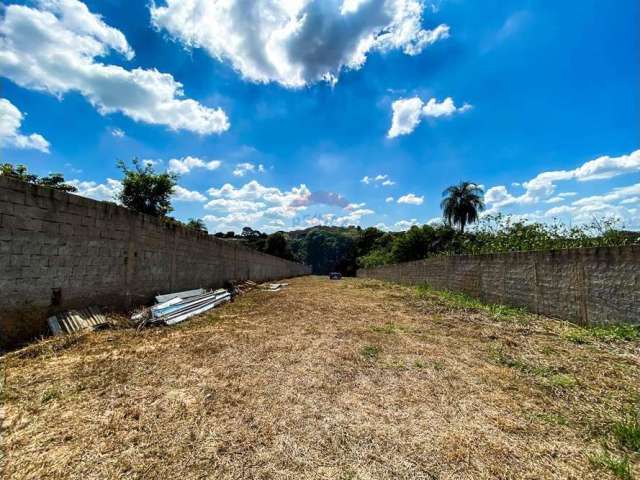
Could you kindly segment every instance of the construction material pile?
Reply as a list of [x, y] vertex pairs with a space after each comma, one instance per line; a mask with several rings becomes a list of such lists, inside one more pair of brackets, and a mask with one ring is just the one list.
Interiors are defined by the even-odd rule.
[[221, 304], [231, 300], [231, 293], [224, 289], [212, 291], [206, 291], [201, 289], [156, 296], [157, 303], [153, 306], [135, 314], [130, 318], [140, 326], [153, 325], [173, 325], [181, 322], [193, 316], [207, 311]]
[[47, 322], [52, 334], [56, 336], [84, 330], [96, 330], [109, 327], [112, 324], [98, 308], [93, 306], [79, 310], [71, 310], [48, 318]]
[[233, 284], [232, 288], [233, 296], [240, 295], [244, 294], [256, 288], [258, 285], [254, 282], [250, 280], [247, 280]]
[[274, 292], [279, 291], [285, 287], [288, 286], [288, 283], [264, 283], [266, 284], [261, 284], [260, 287], [263, 290], [272, 291]]

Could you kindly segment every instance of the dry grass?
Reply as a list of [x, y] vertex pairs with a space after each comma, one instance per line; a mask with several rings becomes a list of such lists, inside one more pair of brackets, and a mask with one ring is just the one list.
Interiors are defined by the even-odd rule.
[[638, 456], [615, 443], [615, 426], [640, 399], [640, 353], [638, 341], [570, 341], [576, 328], [560, 322], [505, 310], [475, 308], [443, 295], [358, 279], [331, 282], [322, 278], [294, 278], [287, 289], [278, 293], [254, 291], [234, 303], [174, 328], [110, 331], [47, 341], [2, 358], [7, 373], [3, 397], [6, 409], [2, 434], [4, 478], [20, 479], [107, 478], [335, 479], [412, 478], [604, 478], [613, 474], [605, 459], [628, 459], [630, 475], [639, 475]]

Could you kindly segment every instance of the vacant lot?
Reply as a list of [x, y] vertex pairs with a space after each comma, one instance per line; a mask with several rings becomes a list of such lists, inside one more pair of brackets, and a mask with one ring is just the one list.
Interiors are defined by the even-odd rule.
[[633, 329], [582, 329], [557, 321], [531, 316], [505, 308], [485, 307], [463, 298], [365, 280], [349, 279], [338, 282], [309, 277], [296, 279], [282, 292], [253, 291], [227, 306], [173, 328], [107, 331], [72, 338], [49, 340], [4, 357], [3, 478], [180, 478], [288, 478], [292, 479], [455, 478], [627, 478], [640, 473], [637, 451], [640, 437], [634, 412], [640, 398], [640, 344]]

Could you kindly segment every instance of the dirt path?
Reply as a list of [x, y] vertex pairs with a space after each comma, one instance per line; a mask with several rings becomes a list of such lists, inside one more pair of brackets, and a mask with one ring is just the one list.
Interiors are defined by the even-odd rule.
[[72, 339], [49, 341], [3, 359], [6, 370], [6, 414], [2, 435], [4, 478], [62, 479], [69, 478], [375, 479], [382, 478], [605, 478], [609, 473], [590, 461], [611, 438], [611, 426], [640, 396], [640, 357], [637, 341], [607, 343], [576, 340], [565, 323], [508, 312], [470, 309], [435, 295], [418, 296], [414, 289], [355, 279], [333, 282], [320, 277], [292, 279], [290, 287], [279, 293], [255, 291], [214, 312], [173, 328], [101, 332]]

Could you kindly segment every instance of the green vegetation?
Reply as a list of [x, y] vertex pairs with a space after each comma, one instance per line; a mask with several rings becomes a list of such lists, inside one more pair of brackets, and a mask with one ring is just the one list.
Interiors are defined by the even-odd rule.
[[[236, 235], [232, 232], [216, 233], [218, 237], [241, 241], [251, 247], [311, 265], [315, 274], [326, 274], [332, 271], [339, 271], [344, 275], [354, 275], [358, 268], [370, 268], [395, 263], [417, 260], [440, 255], [499, 253], [503, 252], [605, 246], [617, 246], [640, 244], [640, 233], [622, 231], [615, 222], [594, 220], [591, 224], [578, 227], [568, 227], [559, 223], [547, 224], [517, 222], [508, 217], [498, 215], [485, 217], [476, 224], [473, 230], [461, 232], [446, 224], [415, 226], [405, 232], [385, 232], [373, 227], [364, 229], [356, 226], [344, 227], [334, 227], [320, 226], [298, 231], [280, 232], [270, 235], [245, 227], [241, 235]], [[268, 239], [277, 234], [277, 248], [267, 249]]]
[[635, 453], [640, 453], [640, 408], [636, 407], [637, 408], [631, 408], [626, 414], [623, 419], [613, 424], [613, 434], [617, 441], [619, 447]]
[[124, 206], [136, 211], [155, 216], [164, 217], [173, 210], [170, 200], [176, 186], [178, 178], [176, 174], [166, 172], [162, 173], [156, 173], [152, 164], [148, 163], [143, 164], [139, 159], [133, 159], [134, 168], [130, 169], [123, 161], [118, 162], [118, 166], [123, 173], [122, 189], [117, 198]]
[[185, 222], [185, 227], [191, 229], [207, 233], [207, 228], [203, 220], [202, 219], [190, 218], [186, 224]]
[[459, 184], [448, 187], [443, 193], [443, 199], [441, 203], [441, 208], [443, 212], [443, 217], [446, 221], [448, 225], [458, 225], [462, 234], [466, 225], [471, 224], [477, 221], [480, 213], [484, 208], [483, 195], [484, 193], [482, 189], [472, 182], [460, 182]]
[[49, 402], [55, 400], [59, 399], [60, 395], [60, 394], [57, 390], [49, 388], [42, 393], [41, 399], [41, 403], [44, 404]]
[[436, 299], [445, 303], [451, 307], [484, 312], [493, 318], [498, 320], [503, 319], [509, 319], [526, 315], [525, 309], [498, 304], [491, 304], [483, 302], [478, 299], [462, 293], [447, 291], [437, 291], [433, 289], [427, 284], [423, 284], [416, 287], [417, 293], [419, 297]]
[[360, 351], [361, 355], [365, 358], [370, 361], [376, 361], [378, 358], [380, 352], [380, 348], [376, 346], [368, 345], [363, 347]]
[[375, 326], [371, 327], [371, 330], [377, 333], [392, 334], [396, 333], [398, 330], [397, 326], [393, 323], [392, 322], [388, 322], [381, 326]]
[[0, 164], [0, 175], [2, 175], [16, 179], [24, 182], [59, 190], [66, 192], [76, 192], [77, 188], [70, 184], [66, 183], [63, 174], [59, 173], [51, 173], [48, 175], [43, 177], [30, 173], [25, 165], [19, 165], [15, 166], [9, 163]]
[[615, 476], [624, 480], [633, 480], [628, 456], [624, 455], [620, 457], [614, 456], [607, 450], [603, 449], [600, 453], [593, 455], [589, 458], [590, 462], [596, 467], [608, 470]]
[[584, 326], [571, 326], [567, 332], [563, 334], [564, 338], [576, 344], [587, 344], [595, 341], [604, 342], [610, 342], [631, 341], [640, 339], [640, 330], [637, 326], [624, 324], [618, 325], [606, 325]]

